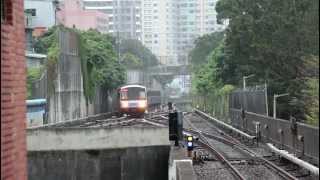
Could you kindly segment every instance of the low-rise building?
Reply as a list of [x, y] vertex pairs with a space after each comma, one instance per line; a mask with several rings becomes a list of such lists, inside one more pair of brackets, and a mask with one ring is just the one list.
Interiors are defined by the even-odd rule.
[[55, 14], [56, 8], [52, 0], [25, 0], [24, 2], [24, 6], [25, 14], [29, 14], [27, 19], [25, 19], [28, 28], [44, 27], [48, 29], [49, 28], [55, 25]]
[[106, 33], [108, 32], [108, 15], [102, 12], [95, 10], [85, 10], [83, 4], [81, 0], [64, 0], [64, 1], [60, 3], [59, 8], [60, 9], [57, 13], [57, 19], [60, 25], [61, 24], [62, 24], [67, 27], [72, 28], [76, 28], [82, 30], [95, 29], [99, 31], [99, 32]]

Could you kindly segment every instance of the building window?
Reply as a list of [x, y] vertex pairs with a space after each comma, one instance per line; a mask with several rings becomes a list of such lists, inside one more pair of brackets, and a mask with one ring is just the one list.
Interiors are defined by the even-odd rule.
[[25, 13], [30, 15], [34, 17], [36, 16], [36, 9], [27, 9], [26, 8]]

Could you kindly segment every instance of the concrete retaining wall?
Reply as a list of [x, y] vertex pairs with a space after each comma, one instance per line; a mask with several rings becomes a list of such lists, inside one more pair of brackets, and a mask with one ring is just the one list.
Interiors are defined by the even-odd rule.
[[182, 147], [177, 147], [172, 145], [174, 144], [171, 144], [170, 154], [169, 159], [168, 166], [169, 172], [168, 176], [169, 180], [196, 180], [196, 177], [195, 172], [193, 168], [192, 162], [192, 158], [188, 157], [186, 157], [186, 149]]
[[[57, 76], [55, 80], [53, 81], [54, 85], [54, 91], [50, 95], [48, 99], [49, 111], [49, 123], [61, 122], [66, 120], [80, 118], [88, 115], [88, 113], [85, 104], [85, 99], [83, 91], [82, 75], [81, 70], [81, 64], [79, 55], [78, 44], [78, 36], [74, 33], [63, 31], [59, 31], [59, 40], [60, 54], [58, 62], [56, 66], [56, 72]], [[53, 80], [48, 79], [49, 82]]]
[[28, 152], [28, 179], [31, 180], [164, 180], [168, 179], [168, 160], [170, 148], [169, 146], [154, 146], [152, 147], [142, 147], [119, 149], [76, 151], [34, 151]]
[[[49, 123], [62, 122], [68, 120], [85, 117], [89, 115], [108, 112], [112, 110], [110, 106], [111, 102], [109, 94], [97, 86], [95, 94], [92, 104], [88, 103], [88, 107], [86, 107], [86, 100], [84, 95], [83, 86], [83, 81], [80, 57], [79, 53], [78, 40], [78, 35], [72, 32], [63, 31], [59, 31], [59, 40], [60, 54], [58, 62], [56, 66], [56, 76], [55, 80], [48, 80], [48, 83], [54, 83], [54, 89], [52, 93], [48, 93], [46, 88], [46, 96], [48, 101], [49, 113]], [[44, 89], [48, 84], [44, 84], [42, 80], [41, 82]], [[44, 80], [47, 81], [47, 77], [46, 75]]]
[[97, 149], [105, 149], [124, 148], [133, 147], [156, 146], [169, 146], [170, 144], [168, 137], [168, 128], [150, 128], [152, 127], [144, 128], [139, 128], [137, 127], [133, 128], [127, 127], [129, 128], [118, 127], [120, 128], [56, 128], [34, 129], [29, 129], [27, 132], [27, 151], [41, 151], [64, 150], [74, 150]]

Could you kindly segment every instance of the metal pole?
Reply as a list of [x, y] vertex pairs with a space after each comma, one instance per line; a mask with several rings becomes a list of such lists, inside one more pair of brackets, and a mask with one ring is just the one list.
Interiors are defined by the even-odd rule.
[[276, 119], [276, 97], [277, 99], [276, 95], [274, 95], [273, 100], [273, 118]]
[[55, 9], [55, 18], [54, 16], [55, 23], [54, 23], [56, 26], [56, 6]]
[[243, 80], [243, 90], [247, 89], [246, 88], [246, 84], [245, 79], [246, 77], [244, 75]]
[[273, 107], [273, 118], [277, 119], [276, 118], [276, 98], [289, 95], [289, 93], [284, 93], [286, 94], [281, 94], [279, 95], [275, 94], [274, 97], [274, 101], [273, 104], [274, 102]]
[[266, 110], [266, 116], [269, 116], [268, 103], [267, 89], [267, 84], [265, 81], [265, 96]]
[[256, 74], [250, 74], [252, 75], [244, 76], [243, 77], [243, 90], [247, 89], [246, 88], [246, 84], [245, 79], [248, 78], [252, 77]]
[[117, 35], [118, 45], [118, 61], [120, 65], [120, 40], [119, 31], [117, 31]]

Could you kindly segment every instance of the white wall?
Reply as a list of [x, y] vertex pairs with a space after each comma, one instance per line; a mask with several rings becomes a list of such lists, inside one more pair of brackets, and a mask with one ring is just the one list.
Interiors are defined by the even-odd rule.
[[25, 0], [24, 3], [24, 9], [36, 9], [36, 16], [34, 17], [32, 17], [32, 23], [31, 27], [45, 27], [47, 28], [53, 26], [55, 22], [55, 16], [54, 7], [52, 1], [48, 0]]
[[44, 129], [31, 129], [27, 130], [27, 151], [39, 151], [43, 150], [47, 151], [54, 150], [73, 150], [82, 149], [80, 150], [89, 149], [108, 149], [123, 148], [134, 147], [155, 146], [170, 145], [168, 134], [168, 128], [137, 128], [139, 127], [131, 128], [124, 128], [120, 127], [121, 128], [70, 128], [62, 129], [64, 128]]

